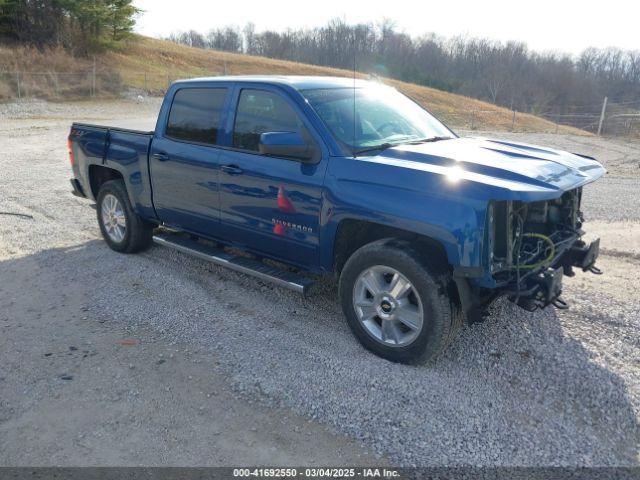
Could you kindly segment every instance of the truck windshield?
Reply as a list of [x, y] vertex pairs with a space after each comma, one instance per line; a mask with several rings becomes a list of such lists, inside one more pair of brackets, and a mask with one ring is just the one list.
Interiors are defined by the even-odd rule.
[[355, 154], [380, 150], [396, 145], [406, 143], [437, 140], [456, 136], [450, 130], [416, 103], [392, 88], [384, 86], [373, 86], [361, 88], [335, 88], [302, 90], [301, 92], [333, 134], [341, 143]]

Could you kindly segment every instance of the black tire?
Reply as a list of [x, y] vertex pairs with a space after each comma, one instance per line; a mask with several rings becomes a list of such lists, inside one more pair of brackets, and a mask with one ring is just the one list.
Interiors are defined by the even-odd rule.
[[[355, 335], [365, 348], [382, 357], [395, 362], [406, 363], [424, 363], [432, 361], [446, 349], [462, 325], [463, 317], [454, 291], [451, 287], [452, 282], [448, 267], [437, 255], [429, 255], [429, 248], [420, 248], [407, 241], [392, 239], [383, 239], [361, 247], [347, 261], [341, 273], [339, 284], [340, 301], [348, 324]], [[354, 304], [354, 294], [355, 282], [363, 271], [378, 265], [390, 267], [401, 273], [413, 286], [421, 301], [423, 314], [422, 326], [416, 338], [408, 344], [403, 346], [387, 345], [376, 339], [368, 332], [358, 318]]]
[[[154, 225], [144, 220], [136, 214], [132, 207], [128, 197], [123, 180], [110, 180], [101, 185], [97, 198], [97, 217], [101, 232], [108, 246], [115, 251], [125, 253], [134, 253], [148, 248], [151, 244]], [[105, 198], [109, 194], [114, 195], [122, 207], [125, 219], [126, 226], [123, 238], [119, 241], [114, 240], [109, 234], [102, 218], [103, 203]]]

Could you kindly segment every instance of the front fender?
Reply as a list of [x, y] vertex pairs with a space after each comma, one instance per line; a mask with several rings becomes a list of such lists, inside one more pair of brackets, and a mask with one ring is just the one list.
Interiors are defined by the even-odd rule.
[[448, 194], [440, 188], [427, 184], [419, 191], [414, 187], [415, 177], [403, 182], [396, 171], [393, 177], [387, 176], [393, 172], [371, 172], [371, 168], [354, 171], [353, 159], [333, 158], [325, 182], [325, 195], [321, 217], [321, 249], [320, 256], [323, 269], [332, 270], [334, 254], [333, 248], [338, 226], [344, 219], [361, 220], [407, 231], [428, 237], [438, 242], [443, 246], [450, 264], [455, 267], [477, 267], [482, 265], [487, 202]]

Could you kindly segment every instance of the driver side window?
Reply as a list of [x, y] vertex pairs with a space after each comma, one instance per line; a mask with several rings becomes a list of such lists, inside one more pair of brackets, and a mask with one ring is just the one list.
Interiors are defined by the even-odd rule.
[[297, 132], [303, 134], [304, 127], [302, 122], [296, 113], [280, 95], [264, 90], [242, 89], [238, 103], [233, 134], [233, 146], [242, 150], [259, 151], [260, 134], [267, 132]]

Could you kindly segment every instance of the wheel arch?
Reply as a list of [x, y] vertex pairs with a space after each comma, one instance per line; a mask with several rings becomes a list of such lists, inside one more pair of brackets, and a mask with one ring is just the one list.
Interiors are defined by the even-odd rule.
[[135, 172], [131, 173], [126, 170], [119, 164], [115, 162], [110, 162], [106, 164], [90, 164], [88, 167], [88, 177], [91, 194], [96, 201], [101, 186], [107, 181], [116, 180], [122, 181], [129, 200], [135, 212], [147, 221], [158, 223], [154, 209], [144, 201], [141, 197], [146, 195], [150, 198], [150, 194], [146, 193], [146, 189], [142, 184], [142, 177], [140, 172]]
[[115, 169], [103, 165], [91, 164], [88, 169], [88, 173], [90, 188], [93, 198], [97, 199], [100, 188], [105, 182], [113, 180], [122, 180], [124, 183], [124, 178], [121, 172]]
[[456, 257], [456, 252], [450, 252], [443, 240], [406, 229], [354, 218], [345, 218], [338, 223], [333, 240], [331, 260], [331, 267], [334, 274], [339, 275], [348, 258], [357, 250], [363, 246], [372, 242], [386, 238], [391, 238], [408, 241], [420, 246], [424, 250], [435, 254], [439, 261], [450, 268], [453, 264], [450, 257]]

